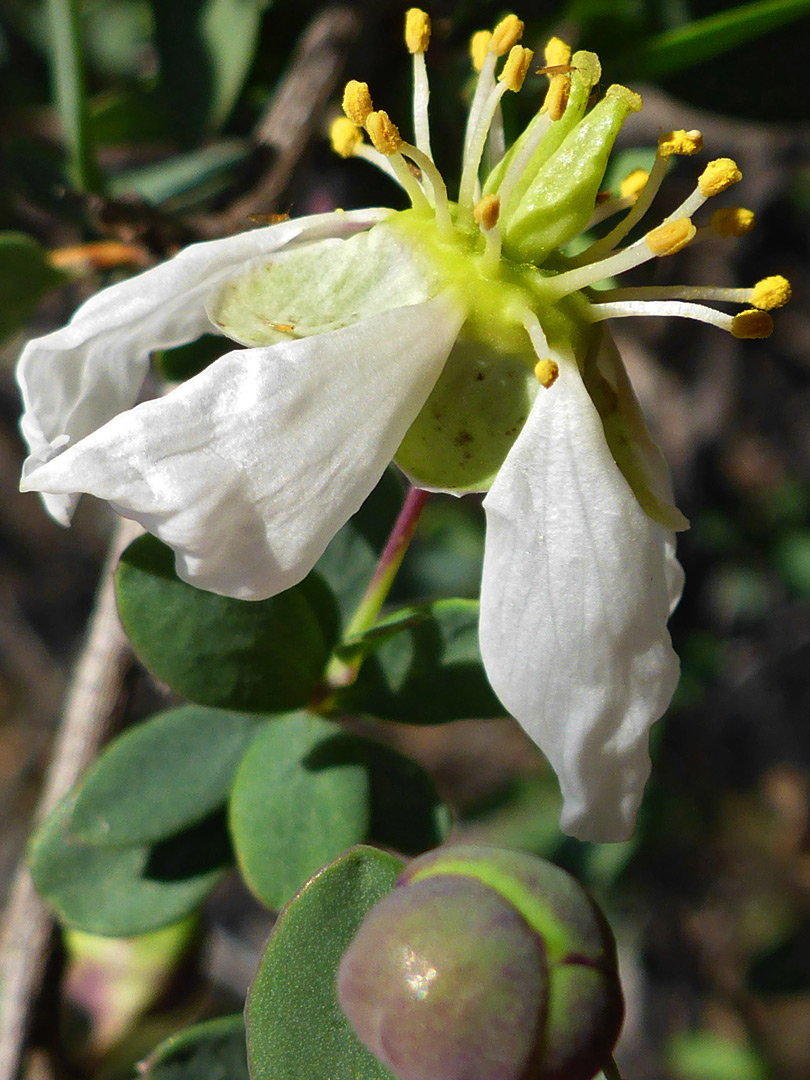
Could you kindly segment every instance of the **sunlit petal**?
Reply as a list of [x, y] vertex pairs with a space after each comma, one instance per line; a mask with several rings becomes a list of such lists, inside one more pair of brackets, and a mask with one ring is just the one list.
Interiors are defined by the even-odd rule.
[[[287, 245], [334, 236], [347, 236], [386, 218], [390, 210], [372, 210], [327, 214], [286, 222], [223, 239], [192, 245], [165, 263], [99, 292], [79, 308], [68, 326], [28, 343], [16, 371], [26, 408], [20, 426], [30, 449], [23, 476], [136, 402], [153, 350], [183, 344], [212, 329], [205, 312], [205, 303], [228, 276], [251, 261]], [[76, 499], [72, 496], [46, 496], [49, 512], [64, 524], [68, 524]]]
[[564, 799], [563, 828], [584, 840], [620, 840], [630, 833], [649, 771], [648, 730], [666, 709], [678, 681], [678, 664], [665, 626], [675, 585], [674, 535], [644, 514], [609, 452], [601, 422], [572, 358], [560, 358], [560, 378], [547, 392], [538, 394], [529, 418], [486, 500], [487, 534], [482, 587], [481, 648], [488, 675], [501, 700], [548, 757], [560, 780]]
[[436, 381], [465, 315], [463, 309], [446, 295], [424, 303], [388, 311], [334, 333], [258, 348], [231, 352], [162, 399], [147, 402], [113, 419], [98, 431], [29, 475], [24, 488], [66, 494], [82, 490], [110, 501], [121, 513], [137, 520], [176, 550], [178, 574], [201, 588], [246, 599], [263, 599], [293, 585], [308, 572], [336, 531], [357, 510], [376, 483]]

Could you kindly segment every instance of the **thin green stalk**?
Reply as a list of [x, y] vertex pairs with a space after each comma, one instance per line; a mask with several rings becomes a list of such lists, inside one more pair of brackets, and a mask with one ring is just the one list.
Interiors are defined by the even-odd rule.
[[48, 0], [50, 31], [50, 48], [54, 102], [60, 118], [69, 156], [68, 174], [79, 191], [96, 192], [101, 189], [101, 175], [96, 161], [89, 130], [89, 118], [85, 85], [80, 16], [78, 0]]
[[[344, 641], [349, 643], [374, 626], [391, 588], [415, 532], [423, 510], [429, 498], [429, 492], [411, 487], [395, 522], [366, 591], [345, 632]], [[336, 655], [331, 661], [326, 672], [326, 685], [332, 690], [351, 685], [356, 678], [362, 661], [362, 654], [358, 651], [357, 655], [348, 660]]]

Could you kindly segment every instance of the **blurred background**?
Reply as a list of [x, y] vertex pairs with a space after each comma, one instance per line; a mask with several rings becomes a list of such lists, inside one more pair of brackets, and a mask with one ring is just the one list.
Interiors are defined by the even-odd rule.
[[[791, 278], [794, 297], [767, 341], [742, 342], [691, 321], [639, 320], [621, 322], [616, 336], [648, 418], [674, 472], [678, 503], [693, 524], [678, 545], [688, 585], [671, 627], [684, 672], [673, 706], [653, 733], [654, 768], [636, 837], [626, 844], [601, 847], [576, 843], [558, 833], [556, 782], [511, 722], [464, 722], [431, 729], [389, 726], [389, 739], [428, 766], [460, 823], [472, 836], [483, 815], [508, 813], [517, 841], [573, 870], [603, 902], [619, 941], [629, 1014], [618, 1058], [627, 1080], [805, 1080], [810, 1074], [810, 326], [807, 321], [810, 188], [810, 2], [767, 0], [738, 7], [716, 0], [574, 0], [526, 5], [524, 43], [539, 50], [552, 32], [601, 56], [605, 82], [622, 81], [643, 93], [645, 108], [624, 126], [606, 186], [649, 162], [661, 130], [702, 129], [708, 157], [735, 157], [745, 175], [732, 200], [756, 211], [757, 228], [741, 240], [705, 242], [637, 273], [638, 282], [746, 285], [775, 272]], [[35, 496], [16, 492], [23, 449], [16, 427], [20, 406], [12, 368], [25, 339], [59, 326], [96, 289], [164, 258], [191, 240], [227, 235], [280, 212], [297, 216], [341, 206], [401, 205], [399, 190], [366, 164], [334, 157], [325, 136], [346, 77], [369, 81], [375, 101], [408, 130], [411, 60], [402, 41], [404, 5], [384, 1], [330, 5], [301, 0], [4, 0], [0, 4], [0, 607], [0, 898], [10, 888], [48, 763], [72, 663], [79, 653], [113, 524], [106, 508], [85, 499], [69, 532], [49, 521]], [[76, 987], [72, 1006], [61, 992], [59, 950], [45, 975], [25, 1067], [35, 1077], [128, 1075], [131, 1061], [180, 1023], [236, 1008], [252, 975], [270, 919], [231, 881], [209, 904], [210, 921], [169, 993], [128, 1031], [101, 1033], [110, 1005]], [[452, 191], [472, 84], [468, 38], [509, 11], [500, 2], [433, 3], [434, 35], [428, 56], [434, 148]], [[477, 595], [484, 526], [478, 501], [436, 499], [430, 504], [397, 586], [397, 598]], [[119, 727], [154, 710], [166, 697], [127, 659], [113, 724]], [[679, 159], [655, 205], [661, 217], [691, 191], [700, 161]], [[506, 128], [515, 133], [542, 101], [544, 79], [530, 79], [518, 99], [507, 101]]]

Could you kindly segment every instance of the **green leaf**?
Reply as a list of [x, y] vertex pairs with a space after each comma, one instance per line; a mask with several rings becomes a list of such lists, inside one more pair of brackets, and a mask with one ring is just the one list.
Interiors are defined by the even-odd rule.
[[810, 12], [810, 0], [758, 0], [752, 3], [742, 5], [692, 22], [649, 38], [625, 58], [625, 65], [635, 78], [644, 77], [662, 78], [715, 58], [750, 40], [757, 38]]
[[257, 602], [241, 601], [196, 589], [177, 578], [172, 550], [148, 534], [131, 543], [122, 557], [116, 575], [116, 593], [121, 620], [137, 654], [153, 674], [185, 698], [203, 705], [253, 712], [277, 712], [296, 708], [310, 699], [337, 638], [337, 619], [333, 597], [317, 574], [312, 573], [298, 585], [270, 599]]
[[32, 238], [22, 233], [10, 232], [0, 232], [0, 341], [4, 340], [19, 329], [32, 315], [43, 296], [49, 291], [67, 282], [69, 277], [49, 264], [46, 251]]
[[372, 575], [403, 501], [403, 489], [393, 469], [388, 469], [361, 508], [339, 531], [332, 540], [316, 565], [316, 570], [326, 581], [335, 595], [343, 622], [349, 622]]
[[239, 766], [230, 803], [230, 825], [237, 861], [249, 887], [270, 909], [279, 909], [311, 875], [350, 846], [366, 838], [369, 820], [369, 798], [368, 779], [362, 764], [343, 755], [345, 737], [339, 727], [311, 714], [300, 713], [274, 720], [258, 734]]
[[232, 169], [247, 157], [250, 147], [243, 139], [228, 139], [185, 154], [169, 157], [158, 162], [119, 174], [109, 183], [109, 192], [114, 197], [125, 197], [133, 194], [153, 204], [158, 204], [186, 193], [205, 184], [207, 192], [212, 183], [216, 184], [226, 179]]
[[205, 334], [195, 341], [171, 349], [158, 351], [152, 354], [153, 363], [159, 375], [168, 381], [183, 381], [194, 376], [206, 368], [209, 364], [234, 348], [233, 342], [219, 335]]
[[160, 1044], [138, 1065], [137, 1072], [141, 1080], [249, 1080], [247, 1060], [245, 1021], [242, 1014], [206, 1021], [179, 1032]]
[[391, 1080], [389, 1072], [368, 1053], [354, 1034], [336, 999], [335, 981], [338, 964], [369, 909], [392, 888], [404, 864], [393, 856], [374, 849], [359, 847], [324, 869], [303, 888], [278, 918], [250, 994], [247, 1009], [248, 1055], [252, 1080]]
[[102, 186], [102, 179], [95, 156], [89, 131], [87, 98], [85, 85], [81, 20], [78, 0], [48, 0], [50, 58], [55, 102], [69, 152], [69, 170], [72, 182], [82, 191], [99, 191]]
[[70, 823], [76, 796], [71, 792], [44, 821], [33, 838], [29, 853], [31, 871], [36, 887], [66, 925], [95, 934], [127, 938], [174, 923], [196, 909], [217, 884], [231, 857], [223, 815], [216, 815], [158, 845], [121, 848], [102, 848], [79, 843], [71, 836]]
[[491, 718], [505, 715], [505, 711], [488, 683], [481, 659], [478, 641], [479, 602], [470, 600], [440, 600], [391, 613], [390, 622], [400, 624], [394, 634], [386, 635], [386, 622], [377, 627], [361, 641], [360, 648], [370, 653], [361, 668], [358, 681], [339, 696], [341, 706], [370, 713], [381, 718], [415, 724], [436, 724], [464, 718]]
[[261, 721], [255, 714], [240, 714], [191, 705], [164, 712], [124, 732], [105, 749], [83, 778], [70, 823], [70, 834], [83, 843], [108, 847], [146, 844], [162, 840], [199, 821], [225, 804], [234, 780], [235, 772]]
[[155, 23], [155, 38], [160, 64], [160, 84], [179, 136], [189, 142], [197, 140], [205, 131], [217, 128], [226, 120], [242, 88], [256, 49], [262, 16], [269, 0], [171, 0], [151, 0]]

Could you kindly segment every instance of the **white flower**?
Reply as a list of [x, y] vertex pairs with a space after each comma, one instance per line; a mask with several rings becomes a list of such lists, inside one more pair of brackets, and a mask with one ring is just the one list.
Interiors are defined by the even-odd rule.
[[[173, 547], [180, 577], [202, 588], [244, 599], [264, 599], [301, 581], [394, 457], [418, 487], [457, 492], [489, 489], [480, 632], [482, 654], [493, 688], [556, 768], [564, 794], [563, 827], [583, 839], [621, 839], [631, 829], [648, 771], [648, 727], [666, 710], [679, 674], [665, 623], [682, 587], [672, 531], [686, 524], [673, 505], [666, 468], [647, 432], [618, 355], [600, 321], [631, 314], [674, 314], [699, 318], [746, 337], [768, 332], [770, 317], [757, 309], [733, 317], [693, 302], [696, 298], [757, 302], [786, 289], [774, 278], [752, 290], [591, 291], [591, 286], [649, 259], [676, 251], [696, 236], [690, 217], [707, 198], [740, 178], [733, 161], [710, 162], [691, 198], [662, 225], [619, 251], [614, 250], [650, 205], [671, 155], [700, 149], [698, 132], [666, 136], [645, 184], [634, 173], [621, 197], [595, 205], [609, 151], [623, 120], [641, 101], [623, 87], [612, 87], [593, 109], [587, 104], [601, 73], [593, 53], [570, 54], [555, 38], [546, 50], [551, 82], [543, 109], [509, 151], [503, 153], [500, 102], [504, 92], [520, 90], [532, 56], [517, 44], [523, 26], [513, 15], [472, 43], [479, 79], [468, 123], [458, 203], [450, 203], [431, 155], [427, 115], [427, 16], [410, 12], [407, 39], [414, 58], [416, 147], [405, 143], [385, 113], [374, 111], [366, 85], [350, 82], [332, 138], [338, 151], [371, 159], [402, 184], [413, 202], [409, 211], [372, 210], [319, 215], [188, 248], [166, 264], [103, 291], [81, 307], [67, 327], [27, 345], [18, 369], [26, 409], [21, 427], [30, 447], [22, 488], [43, 492], [50, 513], [67, 525], [79, 491], [97, 495]], [[212, 325], [243, 344], [164, 397], [135, 406], [152, 351], [193, 340]], [[584, 229], [626, 209], [615, 228], [574, 259], [559, 250]], [[726, 212], [726, 232], [741, 231], [744, 212]], [[478, 171], [485, 151], [495, 163], [481, 190]], [[498, 58], [509, 54], [497, 80]]]

